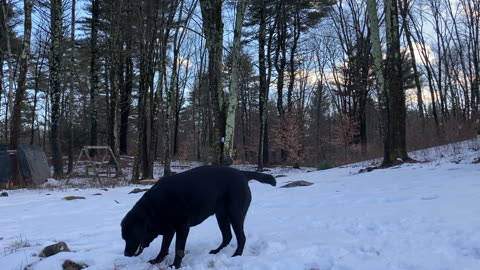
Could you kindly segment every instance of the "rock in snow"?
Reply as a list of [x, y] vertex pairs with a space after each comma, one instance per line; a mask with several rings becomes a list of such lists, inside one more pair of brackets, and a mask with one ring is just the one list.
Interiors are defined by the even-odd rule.
[[289, 188], [303, 186], [309, 186], [314, 184], [311, 182], [306, 181], [302, 180], [296, 180], [298, 181], [294, 181], [280, 187], [283, 188]]
[[149, 190], [148, 188], [146, 189], [135, 188], [136, 189], [134, 189], [128, 193], [130, 194], [134, 194], [142, 192], [145, 192]]
[[60, 252], [70, 252], [70, 250], [65, 242], [61, 242], [45, 247], [39, 256], [42, 257], [49, 257], [54, 255]]
[[85, 197], [81, 196], [67, 196], [62, 199], [67, 200], [73, 200], [82, 199], [86, 199]]
[[81, 264], [74, 262], [70, 260], [66, 260], [62, 265], [62, 269], [65, 270], [80, 270], [88, 267], [87, 265], [83, 264]]

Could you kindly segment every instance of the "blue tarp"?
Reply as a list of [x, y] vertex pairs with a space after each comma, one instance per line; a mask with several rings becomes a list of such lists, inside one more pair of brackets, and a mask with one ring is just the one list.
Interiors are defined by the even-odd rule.
[[46, 182], [50, 175], [50, 171], [45, 153], [41, 147], [37, 145], [20, 145], [17, 151], [17, 156], [19, 164], [20, 171], [23, 177], [26, 184], [33, 184], [38, 185]]
[[4, 144], [0, 144], [0, 184], [3, 184], [7, 182], [11, 179], [11, 159], [8, 153], [7, 154], [8, 146], [9, 145]]

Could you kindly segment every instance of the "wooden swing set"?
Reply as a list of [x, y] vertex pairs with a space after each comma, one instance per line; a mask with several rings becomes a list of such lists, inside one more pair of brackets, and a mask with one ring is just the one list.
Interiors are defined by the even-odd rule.
[[[77, 160], [74, 165], [73, 169], [67, 177], [67, 181], [66, 184], [68, 184], [71, 176], [77, 166], [83, 155], [87, 156], [88, 162], [86, 165], [86, 175], [89, 176], [89, 168], [92, 168], [94, 178], [98, 181], [101, 186], [103, 184], [100, 176], [106, 174], [109, 178], [111, 173], [108, 166], [106, 165], [107, 171], [102, 171], [102, 168], [104, 168], [104, 165], [110, 162], [110, 160], [107, 161], [107, 157], [110, 157], [113, 161], [115, 165], [115, 176], [113, 177], [118, 177], [122, 175], [121, 167], [120, 167], [119, 163], [112, 150], [109, 146], [84, 146], [80, 152]], [[89, 152], [93, 150], [99, 152], [103, 152], [102, 160], [98, 163], [95, 159], [93, 159], [89, 153]]]

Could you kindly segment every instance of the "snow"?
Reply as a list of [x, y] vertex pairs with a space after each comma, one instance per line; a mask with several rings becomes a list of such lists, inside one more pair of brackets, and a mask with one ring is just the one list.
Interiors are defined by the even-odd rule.
[[[377, 270], [394, 269], [417, 270], [480, 270], [480, 164], [471, 164], [479, 156], [478, 145], [474, 140], [462, 143], [415, 152], [412, 156], [426, 162], [406, 164], [392, 168], [363, 173], [357, 171], [371, 163], [367, 162], [321, 171], [275, 168], [270, 171], [273, 175], [288, 175], [277, 179], [279, 184], [276, 188], [252, 181], [250, 185], [253, 199], [247, 217], [245, 227], [247, 242], [243, 256], [231, 258], [236, 246], [236, 238], [216, 256], [207, 253], [221, 242], [221, 235], [214, 217], [191, 229], [187, 242], [187, 254], [182, 263], [182, 269], [256, 269], [287, 270], [296, 269], [315, 270]], [[123, 257], [124, 244], [120, 234], [120, 221], [142, 194], [127, 194], [136, 186], [128, 186], [104, 190], [96, 188], [82, 189], [46, 189], [9, 191], [9, 197], [0, 197], [0, 270], [19, 270], [23, 269], [50, 270], [62, 269], [61, 264], [67, 259], [89, 265], [88, 269], [117, 269], [122, 270], [165, 269], [173, 260], [173, 242], [167, 260], [156, 266], [149, 265], [147, 261], [155, 257], [160, 249], [161, 237], [157, 238], [139, 257]], [[59, 241], [65, 241], [73, 252], [63, 252], [48, 258], [37, 257], [44, 247]], [[314, 182], [312, 186], [284, 189], [279, 186], [296, 179]], [[84, 200], [65, 201], [61, 199], [68, 195], [85, 196]]]

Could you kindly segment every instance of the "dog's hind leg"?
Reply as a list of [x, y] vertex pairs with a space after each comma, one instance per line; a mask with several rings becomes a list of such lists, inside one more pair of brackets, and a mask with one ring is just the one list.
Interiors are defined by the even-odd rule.
[[251, 196], [250, 191], [247, 186], [245, 197], [237, 199], [229, 208], [229, 215], [230, 219], [237, 241], [237, 248], [232, 257], [237, 256], [241, 256], [243, 252], [246, 240], [244, 232], [244, 223], [245, 219], [251, 200]]
[[212, 254], [216, 254], [222, 249], [229, 244], [232, 238], [232, 235], [230, 227], [230, 221], [228, 216], [224, 209], [223, 210], [217, 211], [216, 216], [217, 222], [221, 231], [222, 235], [222, 242], [218, 248], [210, 251], [209, 253]]
[[160, 252], [156, 258], [149, 261], [149, 263], [154, 264], [156, 264], [162, 262], [168, 254], [169, 247], [175, 233], [172, 229], [172, 231], [163, 235], [162, 243]]
[[232, 257], [242, 255], [246, 240], [246, 238], [244, 232], [244, 223], [245, 215], [238, 214], [232, 217], [231, 216], [231, 221], [232, 225], [237, 241], [237, 248]]

